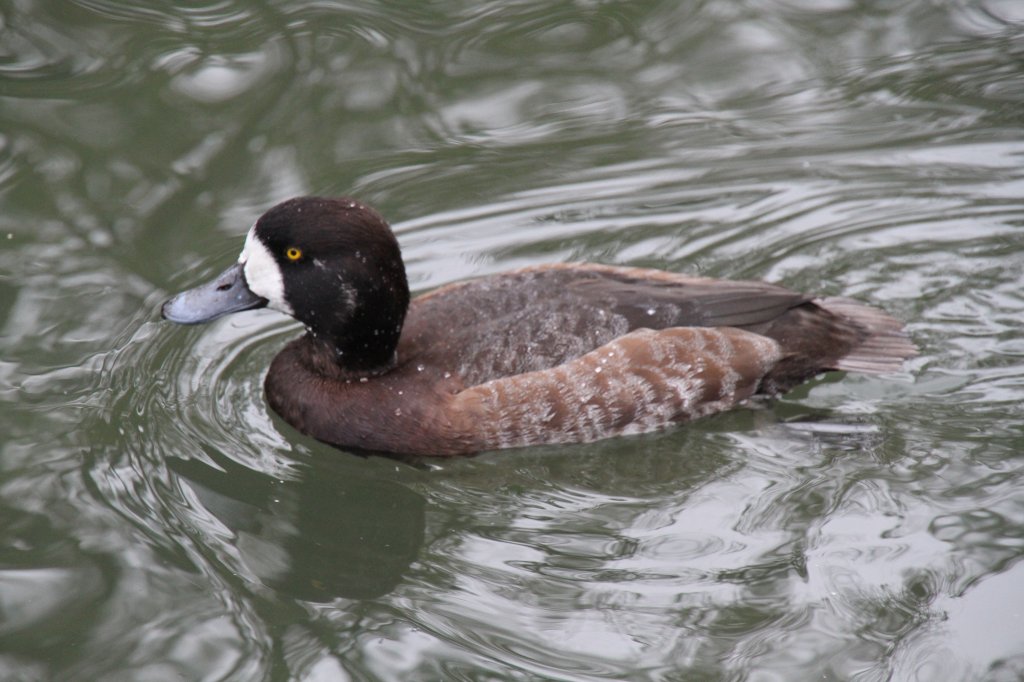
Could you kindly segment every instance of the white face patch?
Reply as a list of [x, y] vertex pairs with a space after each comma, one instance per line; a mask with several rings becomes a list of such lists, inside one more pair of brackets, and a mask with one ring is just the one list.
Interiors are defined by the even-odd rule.
[[255, 234], [255, 224], [248, 232], [243, 249], [239, 257], [238, 261], [242, 266], [249, 289], [257, 295], [267, 299], [269, 308], [294, 316], [294, 312], [285, 299], [283, 278], [280, 268], [269, 250]]

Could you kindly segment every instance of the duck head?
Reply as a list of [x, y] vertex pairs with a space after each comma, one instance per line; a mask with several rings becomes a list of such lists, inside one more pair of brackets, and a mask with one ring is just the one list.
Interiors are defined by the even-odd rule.
[[176, 295], [162, 305], [161, 314], [165, 319], [182, 324], [200, 324], [234, 312], [266, 307], [288, 314], [303, 324], [310, 335], [333, 350], [337, 362], [349, 370], [372, 373], [392, 367], [409, 300], [409, 289], [397, 239], [383, 218], [375, 210], [348, 198], [300, 197], [276, 205], [259, 218], [248, 233], [238, 261], [212, 281]]

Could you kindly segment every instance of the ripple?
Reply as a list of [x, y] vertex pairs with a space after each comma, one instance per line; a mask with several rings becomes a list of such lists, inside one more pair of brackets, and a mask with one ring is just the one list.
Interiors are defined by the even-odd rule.
[[[114, 557], [82, 546], [71, 534], [63, 530], [51, 518], [55, 509], [46, 514], [30, 512], [4, 504], [1, 526], [6, 545], [0, 555], [0, 603], [5, 615], [0, 631], [0, 641], [6, 651], [19, 653], [0, 663], [0, 667], [18, 679], [36, 664], [43, 665], [53, 656], [59, 656], [61, 650], [88, 636], [92, 613], [109, 598], [121, 576]], [[24, 679], [37, 679], [32, 674]]]
[[[4, 94], [27, 98], [52, 98], [61, 100], [90, 91], [107, 90], [141, 83], [141, 70], [153, 63], [159, 64], [168, 58], [160, 52], [167, 46], [180, 53], [182, 49], [180, 41], [168, 38], [168, 32], [186, 35], [190, 40], [189, 50], [201, 52], [209, 39], [259, 45], [267, 39], [266, 19], [245, 4], [229, 0], [169, 11], [147, 6], [131, 6], [99, 0], [81, 0], [64, 4], [61, 11], [74, 17], [74, 25], [68, 25], [67, 16], [55, 17], [40, 8], [22, 14], [16, 10], [9, 18], [4, 31], [6, 49], [0, 55], [0, 74], [8, 79]], [[194, 75], [190, 82], [179, 86], [189, 93], [200, 93], [208, 101], [219, 101], [210, 94], [211, 88], [236, 90], [254, 80], [252, 62], [266, 63], [265, 59], [246, 57], [243, 49], [238, 56], [224, 55], [225, 64], [217, 64], [221, 57], [210, 57], [214, 63]], [[126, 22], [134, 27], [134, 34], [121, 33], [114, 41], [112, 27]], [[125, 54], [132, 54], [133, 63], [127, 63]]]
[[[233, 319], [200, 335], [190, 330], [169, 330], [165, 324], [154, 325], [133, 341], [116, 361], [122, 374], [117, 383], [123, 392], [110, 403], [116, 408], [123, 407], [132, 416], [123, 423], [122, 428], [127, 434], [133, 427], [145, 429], [150, 423], [172, 428], [167, 437], [187, 444], [199, 451], [209, 447], [227, 452], [240, 451], [255, 452], [289, 450], [288, 445], [267, 420], [260, 379], [277, 345], [269, 342], [282, 335], [282, 321], [274, 316], [254, 315]], [[267, 460], [257, 469], [284, 474], [289, 466], [279, 460]], [[148, 452], [153, 438], [162, 439], [163, 435], [150, 433], [138, 439], [136, 453]], [[182, 346], [175, 339], [176, 333], [192, 334], [195, 344]], [[149, 377], [148, 390], [141, 393], [136, 389], [143, 377]]]
[[253, 21], [256, 15], [247, 4], [233, 0], [215, 0], [205, 3], [191, 3], [188, 7], [174, 8], [164, 8], [159, 6], [129, 5], [112, 0], [71, 0], [69, 4], [82, 8], [98, 16], [139, 25], [152, 24], [163, 28], [184, 32], [206, 29], [232, 29], [231, 35]]
[[908, 679], [921, 679], [947, 677], [959, 679], [1015, 679], [1024, 671], [1024, 661], [1020, 653], [1023, 642], [1020, 632], [1021, 599], [1015, 583], [1020, 580], [1020, 563], [1006, 571], [992, 576], [969, 588], [965, 593], [941, 598], [935, 605], [935, 617], [899, 643], [885, 671], [893, 676]]

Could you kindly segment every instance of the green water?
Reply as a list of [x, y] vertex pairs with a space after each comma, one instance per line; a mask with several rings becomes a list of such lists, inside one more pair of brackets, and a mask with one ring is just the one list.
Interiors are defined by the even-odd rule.
[[[1024, 6], [1019, 2], [679, 1], [222, 1], [213, 3], [0, 0], [0, 680], [859, 680], [1024, 680]], [[268, 310], [241, 314], [198, 329], [160, 323], [156, 309], [169, 294], [213, 275], [235, 258], [251, 221], [276, 201], [302, 193], [351, 194], [378, 207], [395, 224], [416, 292], [469, 276], [550, 261], [584, 260], [658, 267], [707, 276], [770, 279], [796, 289], [872, 301], [904, 320], [922, 352], [896, 377], [828, 375], [784, 397], [661, 434], [580, 446], [541, 448], [418, 465], [342, 453], [302, 437], [268, 411], [261, 394], [262, 374], [297, 325]]]

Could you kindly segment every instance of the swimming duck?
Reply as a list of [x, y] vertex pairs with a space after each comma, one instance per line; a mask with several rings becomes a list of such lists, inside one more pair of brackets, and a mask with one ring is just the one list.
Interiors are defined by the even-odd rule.
[[303, 323], [307, 333], [287, 344], [272, 362], [264, 385], [269, 406], [297, 430], [336, 447], [365, 451], [446, 456], [549, 443], [575, 443], [652, 431], [725, 410], [758, 394], [777, 395], [826, 370], [890, 373], [916, 352], [899, 322], [880, 310], [843, 298], [815, 298], [764, 282], [715, 280], [650, 269], [582, 263], [539, 265], [447, 285], [411, 300], [398, 242], [385, 220], [372, 208], [349, 198], [302, 197], [280, 203], [262, 215], [248, 232], [239, 260], [214, 280], [171, 298], [161, 308], [164, 319], [183, 324], [204, 323], [226, 314], [267, 306]]

